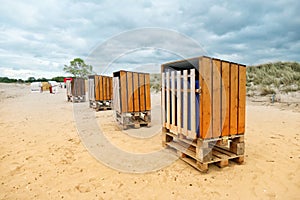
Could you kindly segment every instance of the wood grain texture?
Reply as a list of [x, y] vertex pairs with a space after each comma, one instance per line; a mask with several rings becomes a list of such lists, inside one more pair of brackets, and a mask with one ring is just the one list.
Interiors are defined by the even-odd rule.
[[238, 111], [238, 65], [234, 63], [231, 63], [230, 66], [230, 135], [234, 135], [237, 134], [237, 125], [238, 119], [237, 121]]
[[221, 116], [222, 122], [222, 136], [228, 136], [229, 134], [230, 123], [229, 125], [230, 118], [230, 63], [225, 61], [222, 61], [222, 103], [222, 118]]
[[238, 108], [238, 134], [244, 134], [245, 130], [245, 116], [246, 98], [246, 66], [240, 65], [239, 66], [239, 96], [238, 103], [239, 101]]
[[221, 79], [221, 62], [222, 61], [213, 59], [212, 61], [213, 65], [213, 69], [212, 67], [213, 72], [212, 77], [213, 81], [212, 96], [212, 112], [213, 110], [212, 117], [213, 115], [212, 124], [212, 129], [213, 137], [216, 138], [220, 137], [221, 135], [221, 87], [220, 83]]

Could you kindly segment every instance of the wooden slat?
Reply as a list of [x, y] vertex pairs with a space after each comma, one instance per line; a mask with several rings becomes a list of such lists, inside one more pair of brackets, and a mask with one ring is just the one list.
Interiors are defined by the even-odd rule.
[[183, 86], [184, 90], [183, 95], [184, 99], [183, 100], [183, 126], [184, 134], [187, 135], [188, 125], [188, 102], [189, 104], [188, 99], [188, 70], [184, 70], [183, 73]]
[[176, 124], [176, 113], [175, 115], [176, 111], [176, 105], [175, 98], [176, 100], [175, 81], [175, 71], [172, 71], [171, 74], [171, 97], [172, 105], [171, 103], [172, 107], [172, 113], [171, 111], [172, 119], [171, 117], [172, 121], [171, 124], [175, 126]]
[[196, 103], [195, 82], [195, 69], [191, 69], [190, 74], [191, 75], [190, 82], [190, 90], [191, 90], [190, 94], [191, 96], [190, 100], [191, 108], [190, 118], [191, 122], [191, 134], [193, 134], [188, 136], [191, 138], [196, 139], [196, 120], [199, 120], [196, 117]]
[[109, 100], [109, 77], [105, 76], [106, 88], [105, 86], [106, 100]]
[[[133, 73], [131, 72], [126, 72], [127, 74], [127, 112], [133, 112], [134, 110], [134, 97], [133, 93], [134, 95], [133, 82]], [[124, 87], [125, 85], [123, 87], [123, 88], [126, 92], [126, 87]], [[121, 86], [122, 88], [122, 85]]]
[[113, 87], [113, 80], [111, 76], [109, 80], [110, 82], [110, 100], [112, 100], [113, 96], [113, 90], [114, 92]]
[[182, 108], [181, 91], [182, 87], [181, 86], [181, 71], [177, 71], [177, 128], [178, 126], [177, 131], [180, 132], [181, 132], [181, 128], [182, 128], [181, 124], [182, 120], [182, 114], [181, 112]]
[[106, 77], [102, 76], [103, 87], [102, 88], [103, 96], [103, 100], [107, 100], [107, 91], [106, 93], [107, 89], [107, 86]]
[[162, 114], [161, 112], [162, 120], [162, 126], [165, 127], [166, 119], [166, 115], [165, 117], [166, 113], [165, 100], [166, 97], [165, 96], [166, 89], [165, 88], [165, 74], [164, 72], [160, 75], [162, 76], [161, 81], [162, 88], [161, 91], [161, 110]]
[[133, 89], [134, 93], [133, 92], [134, 98], [134, 112], [138, 112], [140, 111], [139, 106], [139, 84], [138, 73], [135, 73], [134, 71], [133, 76], [133, 87], [134, 85]]
[[167, 110], [166, 123], [169, 124], [170, 124], [171, 118], [170, 113], [171, 115], [170, 106], [170, 73], [168, 70], [166, 73], [166, 98], [167, 96], [166, 101], [166, 106]]
[[143, 74], [139, 74], [139, 86], [140, 102], [140, 111], [145, 111], [145, 107], [146, 109], [145, 104], [146, 104], [145, 99], [145, 75]]
[[201, 133], [200, 137], [204, 139], [213, 137], [212, 136], [211, 121], [212, 114], [211, 116], [211, 96], [210, 98], [211, 90], [211, 59], [209, 58], [204, 57], [202, 58], [201, 59], [200, 69], [200, 73], [202, 77], [201, 81], [201, 94], [200, 98], [201, 104], [200, 109], [201, 121], [200, 125], [201, 129], [200, 133]]
[[221, 124], [223, 125], [222, 128], [222, 136], [227, 136], [229, 135], [229, 131], [230, 123], [229, 125], [230, 117], [230, 63], [226, 62], [227, 61], [222, 61], [222, 114], [221, 118], [222, 120]]
[[114, 89], [113, 98], [113, 106], [115, 111], [120, 112], [121, 112], [120, 105], [120, 90], [119, 79], [118, 77], [114, 77], [113, 80], [113, 91]]
[[149, 111], [151, 110], [151, 100], [150, 85], [150, 74], [145, 74], [145, 83], [146, 99], [146, 110]]
[[120, 90], [121, 98], [121, 107], [122, 113], [126, 113], [128, 109], [127, 108], [127, 92], [126, 87], [123, 87], [127, 85], [126, 72], [124, 71], [120, 71], [120, 86], [121, 92]]
[[245, 130], [245, 115], [246, 97], [246, 67], [241, 65], [239, 65], [239, 96], [238, 113], [238, 134], [244, 134]]
[[217, 138], [221, 136], [221, 101], [220, 103], [221, 97], [221, 88], [220, 84], [221, 74], [221, 62], [222, 61], [213, 59], [212, 61], [213, 63], [213, 77], [212, 75], [213, 81], [213, 91], [212, 96], [213, 102], [212, 100], [213, 116], [213, 121], [212, 119], [213, 124], [212, 129], [214, 139], [215, 138]]
[[230, 135], [238, 134], [237, 133], [237, 129], [238, 105], [238, 65], [233, 63], [231, 63], [230, 66]]
[[95, 100], [98, 101], [100, 100], [100, 90], [99, 86], [100, 82], [99, 84], [99, 78], [97, 77], [100, 77], [96, 75], [95, 78]]
[[98, 76], [99, 84], [99, 100], [102, 101], [104, 100], [103, 87], [103, 80], [102, 76]]

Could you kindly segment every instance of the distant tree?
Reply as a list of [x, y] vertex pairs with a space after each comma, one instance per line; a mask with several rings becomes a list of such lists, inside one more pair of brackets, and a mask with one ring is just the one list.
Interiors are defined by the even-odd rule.
[[35, 77], [30, 77], [25, 81], [30, 83], [32, 82], [35, 82], [36, 81]]
[[0, 82], [5, 83], [13, 83], [17, 82], [17, 79], [13, 79], [6, 77], [0, 77]]
[[43, 77], [44, 78], [39, 78], [35, 81], [44, 82], [48, 82], [48, 79], [47, 79]]
[[65, 65], [63, 69], [64, 71], [71, 74], [75, 77], [78, 77], [87, 78], [87, 74], [88, 75], [92, 74], [92, 70], [93, 70], [92, 66], [87, 64], [80, 58], [76, 58], [72, 61], [70, 61], [70, 65]]
[[66, 77], [60, 76], [56, 76], [58, 77], [54, 77], [50, 80], [60, 82], [64, 82], [64, 78]]

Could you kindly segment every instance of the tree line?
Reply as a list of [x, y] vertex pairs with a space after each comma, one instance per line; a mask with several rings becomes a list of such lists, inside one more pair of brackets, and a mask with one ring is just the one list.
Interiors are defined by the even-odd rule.
[[5, 77], [0, 77], [0, 82], [3, 83], [24, 83], [41, 82], [45, 82], [52, 81], [63, 82], [65, 77], [61, 76], [56, 76], [58, 77], [54, 77], [50, 79], [44, 78], [37, 78], [37, 79], [34, 77], [30, 77], [26, 80], [20, 79], [16, 79]]

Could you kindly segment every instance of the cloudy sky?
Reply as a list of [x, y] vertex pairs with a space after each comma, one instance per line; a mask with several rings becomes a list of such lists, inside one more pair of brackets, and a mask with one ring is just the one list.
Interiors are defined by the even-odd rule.
[[57, 0], [33, 1], [18, 1], [2, 0], [0, 8], [0, 76], [25, 79], [30, 76], [50, 78], [54, 76], [65, 75], [62, 69], [64, 65], [77, 56], [93, 64], [95, 73], [108, 73], [121, 68], [154, 72], [158, 72], [161, 63], [182, 58], [204, 55], [241, 63], [248, 65], [277, 61], [300, 61], [300, 0], [283, 0], [263, 1], [259, 0], [245, 1], [232, 0], [228, 1], [210, 0], [212, 1], [196, 0], [187, 1], [171, 0], [133, 1], [116, 1], [112, 0], [102, 1]]

